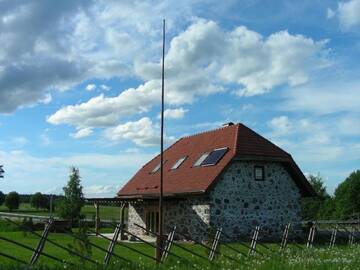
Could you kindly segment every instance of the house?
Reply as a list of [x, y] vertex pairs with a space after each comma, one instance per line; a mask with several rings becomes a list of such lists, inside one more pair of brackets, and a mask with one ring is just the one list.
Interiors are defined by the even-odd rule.
[[[315, 195], [311, 186], [291, 156], [283, 150], [241, 123], [237, 124], [229, 123], [223, 127], [186, 137], [180, 139], [164, 151], [164, 229], [167, 234], [175, 224], [178, 231], [189, 235], [198, 240], [206, 240], [209, 226], [221, 228], [233, 241], [244, 235], [249, 235], [256, 225], [260, 225], [267, 236], [278, 236], [283, 229], [283, 225], [292, 222], [293, 226], [300, 223], [300, 198]], [[128, 214], [128, 230], [137, 235], [144, 235], [145, 231], [134, 225], [136, 223], [154, 231], [158, 231], [158, 204], [160, 173], [160, 154], [142, 167], [123, 187], [118, 193], [118, 197], [125, 200], [130, 200]]]

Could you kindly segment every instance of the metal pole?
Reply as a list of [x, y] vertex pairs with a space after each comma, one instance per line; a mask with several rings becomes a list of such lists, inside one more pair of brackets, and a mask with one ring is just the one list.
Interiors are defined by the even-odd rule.
[[158, 236], [157, 241], [156, 256], [157, 262], [160, 262], [162, 254], [161, 249], [162, 251], [163, 237], [163, 168], [164, 158], [163, 154], [164, 142], [164, 75], [165, 41], [165, 18], [163, 21], [163, 39], [162, 62], [162, 76], [161, 109], [161, 140], [160, 163], [160, 185], [159, 208], [159, 238]]

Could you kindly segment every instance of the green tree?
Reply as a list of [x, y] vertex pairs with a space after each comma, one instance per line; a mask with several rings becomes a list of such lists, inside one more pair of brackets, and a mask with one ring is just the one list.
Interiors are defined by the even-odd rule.
[[302, 214], [302, 218], [305, 219], [316, 219], [322, 216], [320, 210], [322, 209], [323, 205], [327, 199], [331, 198], [330, 197], [326, 190], [326, 185], [325, 187], [324, 182], [320, 174], [316, 174], [318, 175], [310, 175], [308, 179], [309, 182], [313, 188], [317, 195], [316, 197], [304, 198], [303, 198], [301, 202]]
[[335, 193], [335, 198], [336, 212], [340, 218], [345, 218], [360, 212], [360, 170], [358, 170], [353, 172], [336, 188]]
[[0, 206], [4, 203], [5, 199], [5, 197], [4, 193], [0, 191]]
[[12, 211], [19, 208], [20, 201], [20, 197], [18, 193], [14, 191], [7, 194], [5, 200], [5, 206], [11, 211]]
[[46, 199], [44, 195], [42, 193], [38, 192], [37, 192], [31, 196], [30, 202], [31, 206], [37, 209], [37, 210], [41, 208], [45, 208], [46, 208], [46, 204], [45, 207], [44, 207], [44, 203]]
[[61, 217], [65, 219], [70, 219], [72, 222], [81, 218], [81, 209], [84, 205], [84, 198], [82, 190], [81, 181], [78, 168], [72, 167], [68, 183], [63, 189], [64, 191], [64, 197], [59, 203], [57, 207], [58, 208], [58, 212]]

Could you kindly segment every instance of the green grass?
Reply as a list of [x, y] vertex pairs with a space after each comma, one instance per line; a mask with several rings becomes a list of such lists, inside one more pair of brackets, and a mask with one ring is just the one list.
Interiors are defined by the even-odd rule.
[[[120, 207], [112, 206], [100, 206], [100, 218], [104, 220], [114, 220], [119, 221], [120, 219]], [[47, 216], [49, 215], [49, 211], [45, 210], [38, 210], [34, 208], [28, 203], [21, 203], [19, 207], [20, 208], [11, 212], [14, 213], [25, 214], [43, 216]], [[86, 218], [92, 219], [95, 215], [95, 208], [91, 205], [85, 205], [82, 209], [82, 214], [84, 214]], [[0, 205], [0, 212], [9, 212], [9, 211], [4, 205]], [[127, 214], [125, 210], [125, 218]], [[54, 214], [56, 215], [56, 210]]]
[[[171, 256], [164, 266], [157, 267], [152, 260], [120, 246], [116, 246], [114, 253], [125, 257], [133, 263], [130, 265], [115, 258], [111, 261], [111, 265], [108, 269], [216, 269], [273, 270], [283, 270], [288, 269], [297, 270], [314, 269], [318, 270], [347, 269], [360, 269], [360, 246], [357, 245], [353, 247], [343, 246], [339, 246], [330, 250], [324, 246], [318, 246], [310, 250], [303, 249], [290, 245], [286, 252], [279, 254], [278, 249], [278, 245], [274, 244], [267, 245], [271, 250], [266, 249], [260, 246], [257, 248], [265, 255], [257, 255], [249, 257], [245, 257], [237, 254], [224, 246], [220, 246], [220, 251], [228, 256], [236, 258], [237, 262], [234, 262], [229, 259], [222, 257], [217, 258], [213, 264], [192, 255], [175, 246], [174, 245], [171, 251], [186, 260], [180, 260]], [[44, 251], [57, 257], [70, 261], [78, 265], [77, 267], [66, 267], [77, 269], [102, 269], [101, 265], [97, 267], [90, 263], [82, 261], [50, 243], [46, 243]], [[31, 252], [0, 240], [0, 251], [22, 259], [28, 261], [31, 256]], [[0, 232], [0, 236], [15, 240], [32, 247], [36, 246], [38, 238], [32, 235], [19, 232]], [[74, 245], [74, 241], [70, 236], [63, 234], [51, 234], [49, 238], [57, 243], [65, 246]], [[43, 265], [51, 268], [64, 269], [64, 266], [45, 257], [41, 257], [39, 261], [39, 266]], [[151, 256], [154, 254], [154, 248], [140, 243], [126, 244]], [[190, 249], [203, 256], [207, 256], [207, 251], [202, 247], [198, 245], [188, 244], [182, 244], [182, 246]], [[21, 269], [13, 265], [15, 264], [9, 260], [4, 258], [0, 258], [0, 269]], [[92, 248], [91, 258], [99, 262], [103, 261], [105, 253], [103, 251]], [[108, 242], [97, 237], [92, 236], [89, 241], [107, 249]], [[232, 246], [244, 252], [247, 252], [246, 248], [238, 244], [234, 243]]]

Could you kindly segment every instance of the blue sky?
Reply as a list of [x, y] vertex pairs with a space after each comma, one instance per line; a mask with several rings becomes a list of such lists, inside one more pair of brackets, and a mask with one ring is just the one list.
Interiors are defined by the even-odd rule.
[[332, 1], [154, 1], [49, 1], [0, 1], [0, 138], [0, 163], [5, 165], [6, 174], [0, 188], [4, 191], [60, 193], [68, 178], [69, 167], [73, 165], [79, 167], [86, 196], [112, 196], [135, 173], [138, 168], [159, 151], [160, 70], [162, 18], [167, 19], [166, 61], [166, 140], [168, 144], [185, 135], [218, 127], [227, 122], [242, 122], [291, 153], [303, 172], [322, 175], [330, 192], [352, 171], [360, 167], [360, 39], [360, 0]]

